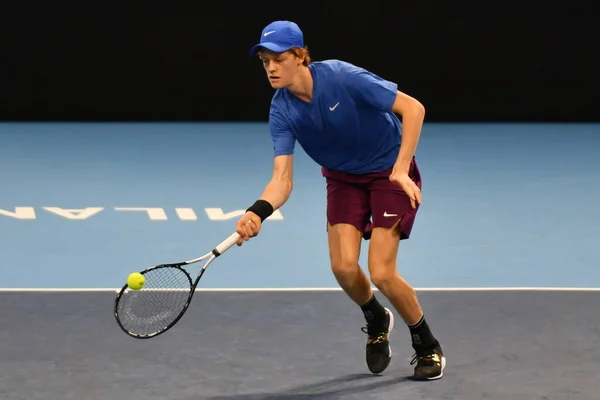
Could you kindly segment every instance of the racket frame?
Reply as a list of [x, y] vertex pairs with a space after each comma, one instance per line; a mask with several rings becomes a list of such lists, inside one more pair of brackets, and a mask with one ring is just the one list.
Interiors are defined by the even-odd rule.
[[[140, 335], [127, 330], [122, 324], [119, 318], [119, 304], [123, 295], [128, 289], [133, 290], [125, 283], [118, 293], [115, 299], [113, 309], [114, 316], [118, 325], [123, 332], [132, 337], [138, 339], [147, 339], [156, 337], [164, 333], [173, 327], [183, 316], [188, 309], [200, 280], [210, 264], [218, 257], [224, 253], [236, 243], [240, 236], [235, 232], [216, 246], [209, 252], [200, 257], [180, 262], [160, 264], [147, 268], [138, 272], [143, 275], [153, 270], [164, 268], [175, 268], [180, 270], [185, 274], [189, 281], [190, 285], [190, 289], [187, 300], [184, 306], [177, 317], [169, 324], [161, 330], [148, 334]], [[207, 260], [196, 276], [193, 281], [190, 273], [183, 267], [193, 264]]]

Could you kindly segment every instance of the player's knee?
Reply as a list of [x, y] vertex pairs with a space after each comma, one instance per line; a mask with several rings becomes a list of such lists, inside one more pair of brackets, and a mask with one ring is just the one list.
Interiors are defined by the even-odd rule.
[[397, 273], [393, 267], [392, 268], [384, 266], [374, 266], [370, 268], [370, 279], [373, 284], [378, 288], [384, 288], [394, 281]]
[[342, 257], [338, 258], [331, 258], [331, 267], [333, 272], [336, 277], [341, 278], [348, 276], [354, 276], [359, 268], [358, 260], [353, 257]]

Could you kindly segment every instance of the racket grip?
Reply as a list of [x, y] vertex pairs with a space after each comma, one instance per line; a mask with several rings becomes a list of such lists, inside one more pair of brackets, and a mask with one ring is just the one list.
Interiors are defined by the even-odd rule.
[[240, 235], [236, 232], [230, 236], [218, 245], [217, 245], [213, 251], [213, 253], [217, 256], [221, 255], [222, 254], [235, 244], [240, 237]]

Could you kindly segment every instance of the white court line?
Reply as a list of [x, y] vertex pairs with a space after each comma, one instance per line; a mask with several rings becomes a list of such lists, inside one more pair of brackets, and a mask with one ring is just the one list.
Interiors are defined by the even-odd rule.
[[[563, 292], [567, 291], [571, 292], [600, 292], [600, 287], [458, 287], [454, 288], [415, 288], [416, 291], [425, 292], [464, 292], [487, 291], [558, 291]], [[343, 290], [340, 288], [198, 288], [197, 292], [337, 292]], [[0, 288], [0, 292], [118, 292], [121, 288]]]

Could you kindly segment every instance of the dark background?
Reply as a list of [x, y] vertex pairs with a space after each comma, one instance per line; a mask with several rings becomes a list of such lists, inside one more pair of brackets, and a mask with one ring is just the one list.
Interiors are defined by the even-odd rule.
[[298, 23], [305, 32], [305, 39], [314, 59], [338, 58], [355, 63], [399, 84], [400, 89], [418, 98], [427, 106], [427, 121], [600, 121], [598, 64], [595, 60], [600, 42], [591, 5], [588, 10], [576, 3], [463, 1], [449, 2], [444, 0], [368, 2], [326, 1], [226, 2], [177, 2], [37, 1], [12, 2], [0, 11], [1, 35], [1, 65], [0, 118], [7, 120], [159, 120], [266, 121], [272, 92], [256, 58], [249, 56], [249, 48], [258, 40], [263, 26], [275, 19], [291, 19]]

